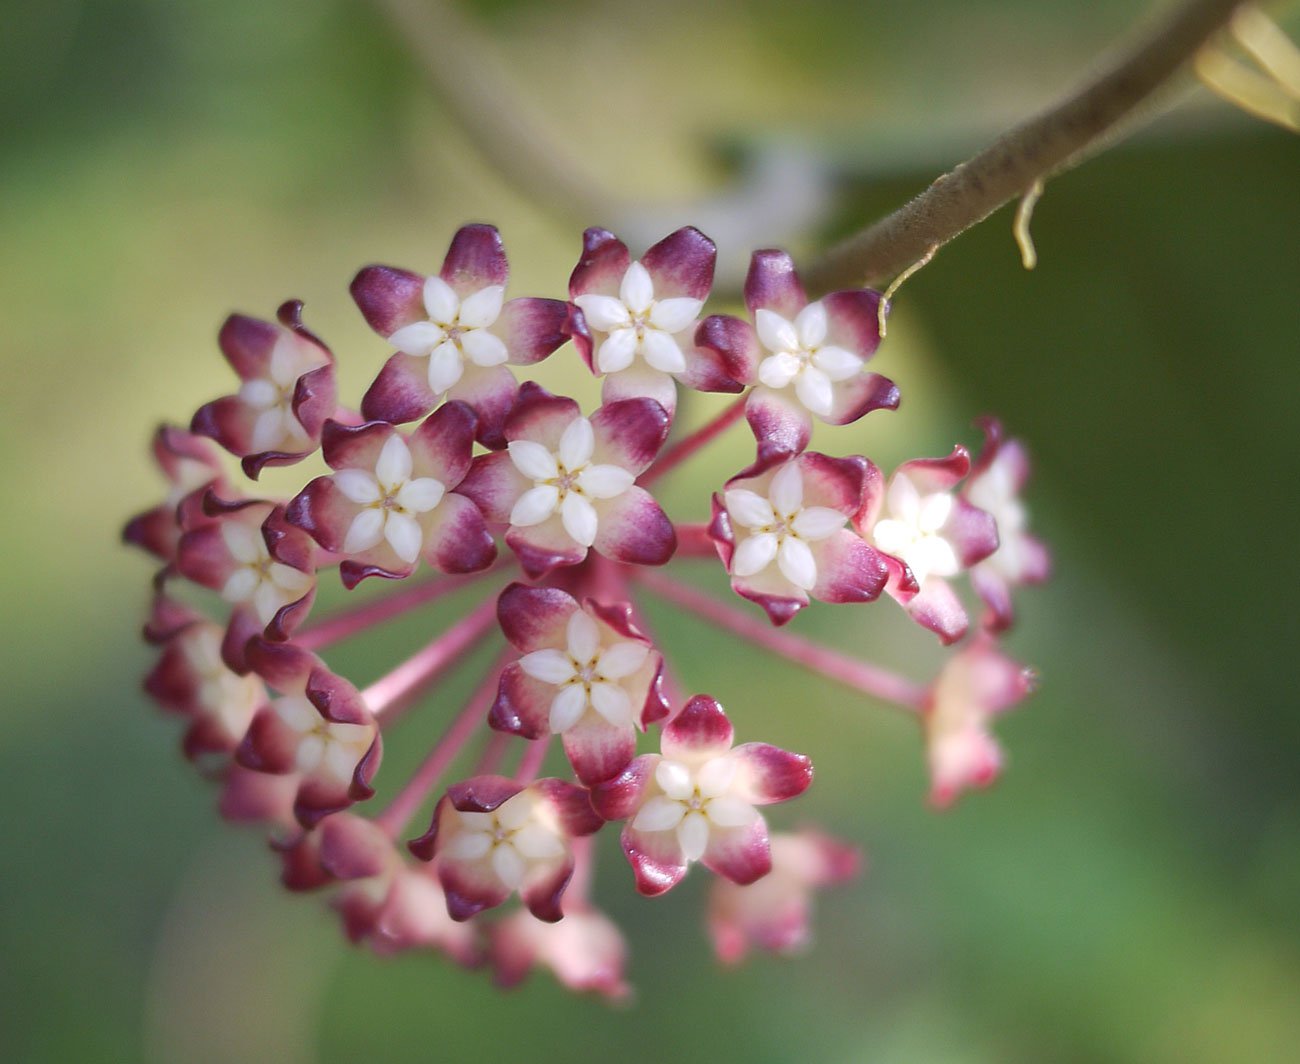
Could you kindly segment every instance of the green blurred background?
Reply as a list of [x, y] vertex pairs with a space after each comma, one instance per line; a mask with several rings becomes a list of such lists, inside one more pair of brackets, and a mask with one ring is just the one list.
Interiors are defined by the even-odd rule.
[[[51, 0], [0, 4], [0, 224], [6, 721], [0, 740], [6, 820], [0, 890], [0, 1059], [18, 1061], [684, 1060], [902, 1062], [1294, 1061], [1300, 1041], [1300, 796], [1297, 785], [1294, 445], [1300, 340], [1300, 142], [1201, 93], [1140, 137], [1050, 184], [1033, 223], [1042, 264], [1023, 272], [1003, 213], [956, 242], [904, 288], [877, 367], [901, 383], [905, 405], [821, 441], [884, 464], [977, 440], [970, 418], [995, 410], [1035, 451], [1034, 519], [1056, 550], [1057, 580], [1029, 594], [1010, 651], [1041, 669], [1041, 692], [999, 727], [1012, 763], [1002, 783], [942, 816], [927, 810], [921, 745], [911, 724], [656, 609], [687, 685], [722, 698], [742, 732], [813, 754], [819, 784], [776, 824], [818, 820], [868, 851], [869, 874], [822, 901], [817, 946], [805, 957], [721, 971], [701, 934], [702, 874], [656, 903], [635, 897], [612, 837], [603, 837], [597, 896], [629, 931], [638, 998], [629, 1010], [568, 996], [541, 974], [511, 996], [427, 956], [382, 961], [347, 946], [318, 901], [283, 895], [261, 840], [217, 821], [210, 792], [176, 753], [176, 730], [137, 693], [150, 656], [137, 640], [151, 566], [116, 543], [121, 522], [160, 493], [146, 454], [150, 431], [231, 385], [212, 338], [229, 308], [264, 315], [292, 295], [341, 356], [344, 397], [354, 402], [385, 354], [345, 295], [353, 270], [371, 260], [432, 270], [463, 220], [495, 221], [512, 255], [512, 292], [560, 295], [578, 248], [578, 229], [495, 174], [461, 134], [390, 27], [363, 0]], [[1054, 97], [1130, 24], [1133, 4], [1023, 0], [777, 3], [478, 2], [465, 8], [563, 149], [655, 219], [695, 220], [670, 204], [720, 194], [762, 146], [789, 145], [818, 159], [841, 193], [797, 251], [892, 208], [1002, 127]], [[938, 659], [932, 641], [886, 604], [853, 613], [814, 608], [794, 626], [926, 676]], [[679, 518], [702, 517], [705, 493], [743, 459], [740, 429], [665, 496]], [[418, 643], [429, 616], [331, 660], [363, 682]], [[469, 675], [393, 737], [389, 769], [416, 758]], [[753, 243], [782, 238], [758, 220], [749, 242], [722, 247], [723, 267], [740, 269]], [[566, 351], [547, 379], [595, 394]]]

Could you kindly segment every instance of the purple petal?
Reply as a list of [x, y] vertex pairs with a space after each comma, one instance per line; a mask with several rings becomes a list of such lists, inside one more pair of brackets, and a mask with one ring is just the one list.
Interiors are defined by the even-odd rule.
[[362, 314], [373, 330], [386, 339], [403, 326], [426, 318], [423, 300], [424, 276], [407, 270], [381, 265], [371, 265], [360, 270], [351, 283], [350, 292]]
[[731, 748], [734, 737], [734, 730], [721, 705], [709, 695], [697, 695], [690, 699], [676, 717], [664, 727], [661, 743], [662, 754], [669, 759], [697, 761], [722, 755]]
[[[576, 543], [564, 528], [561, 517], [557, 514], [539, 524], [522, 528], [512, 527], [505, 536], [506, 543], [513, 550], [526, 574], [532, 579], [539, 579], [555, 568], [579, 564], [587, 557], [587, 548]], [[598, 532], [597, 545], [599, 550], [600, 536]], [[628, 494], [639, 489], [632, 488]]]
[[607, 405], [638, 400], [653, 401], [664, 409], [670, 418], [675, 411], [677, 402], [677, 384], [672, 376], [639, 361], [627, 368], [603, 377], [601, 393], [602, 403]]
[[580, 781], [588, 788], [617, 776], [631, 763], [636, 751], [636, 736], [633, 728], [613, 725], [602, 717], [589, 711], [578, 723], [563, 733], [562, 740], [566, 756]]
[[516, 365], [531, 365], [546, 358], [569, 339], [569, 305], [565, 302], [551, 299], [524, 297], [507, 301], [491, 331], [501, 337], [508, 347], [510, 363]]
[[826, 340], [828, 344], [846, 349], [864, 359], [870, 358], [879, 344], [879, 307], [882, 296], [876, 291], [865, 289], [832, 292], [821, 300], [827, 312], [828, 328]]
[[549, 710], [556, 688], [528, 676], [516, 661], [504, 669], [501, 675], [497, 697], [489, 713], [488, 722], [493, 729], [530, 740], [537, 740], [549, 734]]
[[715, 828], [710, 831], [708, 845], [701, 859], [705, 867], [733, 882], [742, 885], [752, 883], [764, 876], [772, 869], [771, 854], [766, 822], [760, 817], [747, 826], [722, 829]]
[[527, 439], [541, 444], [553, 453], [558, 451], [561, 437], [570, 423], [582, 413], [574, 399], [553, 395], [534, 382], [528, 381], [520, 387], [517, 400], [505, 426], [505, 437], [510, 440]]
[[792, 259], [786, 252], [774, 249], [766, 249], [753, 252], [744, 290], [746, 304], [752, 317], [759, 308], [771, 310], [792, 322], [808, 301], [806, 293], [799, 279]]
[[595, 811], [606, 821], [624, 820], [630, 818], [638, 811], [652, 783], [655, 770], [662, 759], [657, 753], [634, 758], [617, 776], [604, 781], [590, 790], [590, 801]]
[[584, 232], [582, 254], [570, 277], [569, 290], [571, 298], [590, 293], [610, 295], [617, 295], [622, 278], [631, 261], [627, 247], [609, 231], [597, 228], [590, 228]]
[[218, 334], [218, 345], [232, 368], [241, 379], [249, 379], [266, 375], [272, 350], [281, 336], [281, 331], [275, 324], [240, 314], [232, 314], [224, 322]]
[[647, 250], [640, 260], [653, 280], [656, 300], [683, 296], [701, 300], [706, 300], [712, 287], [716, 258], [716, 247], [712, 241], [695, 227], [683, 227], [664, 238]]
[[322, 866], [337, 879], [348, 880], [377, 876], [393, 870], [398, 861], [396, 852], [390, 839], [380, 827], [372, 821], [352, 814], [342, 813], [327, 819], [321, 826], [320, 858]]
[[950, 490], [970, 472], [970, 456], [966, 448], [956, 444], [951, 453], [945, 457], [915, 459], [902, 463], [895, 472], [906, 474], [923, 494]]
[[595, 501], [599, 522], [594, 547], [602, 555], [622, 563], [644, 565], [661, 565], [670, 560], [676, 549], [676, 535], [673, 525], [655, 500], [646, 490], [634, 485], [616, 499]]
[[560, 588], [537, 588], [515, 583], [508, 586], [498, 598], [498, 621], [506, 638], [523, 653], [550, 648], [564, 648], [567, 644], [567, 625], [572, 614], [579, 608], [576, 600]]
[[756, 383], [758, 366], [763, 353], [753, 326], [748, 322], [735, 317], [723, 315], [713, 315], [703, 320], [697, 329], [694, 337], [697, 347], [714, 353], [718, 356], [720, 370], [728, 377], [745, 385]]
[[431, 513], [424, 515], [421, 523], [424, 531], [423, 558], [445, 573], [464, 573], [482, 571], [495, 561], [497, 554], [496, 542], [487, 528], [482, 512], [470, 499], [455, 493], [448, 493]]
[[558, 823], [565, 835], [571, 838], [589, 835], [603, 827], [604, 819], [593, 809], [588, 791], [569, 782], [555, 778], [542, 778], [530, 785], [530, 789], [545, 799], [553, 809]]
[[956, 497], [951, 515], [945, 526], [945, 536], [954, 544], [962, 568], [969, 568], [991, 555], [998, 549], [999, 539], [997, 524], [992, 515], [970, 504], [964, 498]]
[[831, 425], [848, 425], [876, 409], [897, 409], [901, 398], [897, 386], [886, 377], [872, 373], [864, 373], [833, 385], [831, 411], [822, 420]]
[[593, 414], [591, 420], [595, 441], [592, 462], [599, 464], [611, 463], [639, 475], [654, 461], [665, 441], [671, 426], [671, 417], [662, 405], [650, 399], [634, 398], [604, 405]]
[[496, 228], [485, 224], [472, 224], [461, 227], [454, 235], [439, 275], [462, 298], [489, 286], [495, 285], [506, 286], [508, 279], [508, 264], [502, 240]]
[[936, 633], [944, 646], [958, 642], [966, 632], [969, 622], [965, 609], [952, 587], [945, 579], [930, 576], [915, 596], [911, 597], [905, 607], [910, 616], [920, 625]]
[[811, 416], [805, 408], [782, 393], [759, 384], [751, 391], [746, 403], [746, 418], [756, 439], [760, 459], [799, 453], [805, 449], [810, 439], [812, 426]]
[[556, 923], [564, 917], [561, 905], [562, 896], [573, 874], [574, 860], [570, 857], [551, 868], [545, 866], [521, 885], [520, 890], [521, 899], [534, 917], [548, 923]]
[[503, 429], [518, 394], [518, 382], [507, 365], [484, 367], [466, 361], [461, 378], [448, 390], [447, 399], [463, 401], [472, 408], [478, 419], [476, 429], [478, 441], [493, 450], [506, 446]]
[[763, 805], [787, 801], [801, 794], [812, 783], [813, 767], [810, 758], [763, 743], [746, 743], [735, 748], [732, 755], [740, 764], [732, 792], [751, 805]]
[[364, 395], [361, 404], [361, 412], [367, 420], [400, 423], [416, 420], [430, 412], [438, 401], [438, 396], [433, 393], [428, 384], [428, 358], [416, 358], [398, 351], [389, 358]]
[[519, 497], [534, 485], [515, 466], [507, 452], [498, 452], [476, 456], [464, 480], [458, 485], [456, 492], [472, 500], [488, 520], [508, 525], [512, 508]]
[[889, 570], [882, 555], [851, 531], [844, 529], [827, 538], [810, 544], [817, 567], [817, 582], [810, 592], [815, 599], [830, 603], [873, 602], [885, 588], [889, 577]]
[[645, 896], [657, 896], [669, 890], [684, 878], [688, 867], [675, 833], [671, 831], [649, 832], [636, 831], [629, 824], [624, 827], [621, 836], [622, 849], [634, 872], [637, 891]]

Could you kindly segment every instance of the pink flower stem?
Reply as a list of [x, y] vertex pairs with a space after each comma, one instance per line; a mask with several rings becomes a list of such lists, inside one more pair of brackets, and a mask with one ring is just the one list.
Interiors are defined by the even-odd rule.
[[772, 627], [765, 619], [744, 613], [720, 602], [710, 595], [647, 570], [635, 573], [635, 578], [652, 592], [752, 643], [773, 651], [793, 662], [863, 693], [915, 713], [921, 711], [926, 695], [926, 688], [907, 679], [868, 663], [852, 658], [819, 644]]
[[413, 698], [432, 684], [464, 654], [486, 636], [496, 622], [496, 598], [491, 596], [451, 628], [362, 692], [362, 696], [374, 716], [378, 718], [408, 704]]
[[532, 783], [537, 777], [550, 745], [552, 736], [548, 735], [542, 738], [530, 741], [524, 751], [514, 777], [516, 782], [525, 785]]
[[574, 869], [566, 891], [566, 897], [570, 902], [588, 900], [594, 871], [592, 836], [571, 838], [569, 844], [574, 860]]
[[438, 742], [384, 811], [376, 817], [375, 823], [394, 839], [403, 829], [478, 727], [482, 724], [497, 692], [500, 671], [518, 653], [509, 648], [488, 672]]
[[416, 607], [433, 602], [466, 586], [498, 569], [499, 565], [490, 567], [479, 572], [460, 576], [439, 576], [419, 583], [360, 607], [354, 608], [324, 620], [293, 637], [295, 644], [309, 650], [318, 650], [350, 636], [370, 626], [398, 617]]
[[713, 419], [673, 445], [640, 477], [639, 482], [642, 486], [649, 484], [689, 458], [727, 429], [744, 414], [746, 395], [741, 395]]
[[717, 548], [708, 533], [708, 525], [700, 523], [676, 523], [675, 528], [677, 539], [677, 548], [674, 558], [706, 558], [713, 559], [717, 557]]

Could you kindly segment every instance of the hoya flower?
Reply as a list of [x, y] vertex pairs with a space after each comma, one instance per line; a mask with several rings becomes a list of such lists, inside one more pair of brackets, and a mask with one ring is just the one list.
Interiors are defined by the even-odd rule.
[[207, 441], [185, 430], [164, 424], [155, 433], [152, 450], [156, 463], [169, 483], [168, 493], [161, 504], [132, 518], [123, 530], [123, 539], [169, 562], [173, 560], [182, 529], [196, 527], [205, 520], [202, 510], [202, 499], [208, 487], [221, 494], [224, 487], [221, 468], [216, 453]]
[[476, 428], [480, 441], [493, 448], [501, 445], [501, 428], [519, 386], [509, 365], [530, 365], [545, 358], [566, 341], [567, 306], [563, 301], [537, 298], [504, 299], [509, 267], [499, 231], [488, 225], [466, 225], [455, 233], [439, 274], [428, 276], [388, 266], [368, 266], [359, 272], [351, 284], [352, 295], [370, 326], [396, 349], [363, 398], [361, 410], [367, 419], [394, 422], [412, 421], [429, 413], [443, 396], [467, 403], [480, 417]]
[[763, 743], [749, 743], [733, 748], [734, 730], [720, 704], [710, 696], [696, 695], [662, 731], [661, 753], [638, 756], [619, 776], [592, 789], [592, 805], [607, 820], [625, 820], [621, 846], [634, 871], [638, 891], [651, 897], [671, 889], [684, 877], [690, 864], [698, 860], [712, 871], [736, 883], [751, 883], [771, 870], [771, 859], [767, 827], [756, 806], [786, 801], [801, 794], [813, 780], [810, 759]]
[[949, 659], [931, 688], [923, 716], [931, 781], [930, 800], [937, 807], [947, 807], [963, 790], [991, 785], [1002, 769], [1002, 753], [989, 728], [995, 717], [1019, 702], [1033, 690], [1034, 673], [1001, 653], [991, 637], [981, 635]]
[[969, 453], [959, 445], [944, 459], [915, 459], [901, 464], [887, 484], [877, 467], [869, 466], [865, 504], [857, 522], [860, 532], [882, 552], [889, 567], [888, 591], [920, 625], [934, 631], [945, 645], [958, 641], [965, 633], [969, 622], [964, 606], [947, 580], [992, 554], [998, 546], [998, 532], [992, 517], [953, 491], [970, 470]]
[[376, 953], [383, 955], [419, 948], [432, 948], [467, 966], [479, 962], [482, 952], [476, 928], [452, 920], [447, 911], [445, 897], [432, 866], [422, 863], [415, 867], [399, 853], [389, 836], [374, 822], [346, 812], [329, 817], [321, 824], [319, 858], [322, 867], [342, 884], [332, 902], [342, 917], [348, 938], [354, 942], [367, 942]]
[[387, 422], [373, 422], [353, 428], [328, 422], [323, 435], [323, 455], [335, 474], [315, 479], [290, 503], [287, 519], [308, 531], [323, 548], [345, 557], [340, 566], [340, 576], [349, 588], [370, 574], [399, 579], [409, 575], [421, 557], [446, 573], [482, 570], [496, 558], [496, 546], [475, 503], [453, 492], [470, 468], [476, 417], [465, 403], [450, 402], [437, 409], [408, 438]]
[[583, 254], [570, 279], [570, 298], [583, 314], [573, 322], [575, 344], [592, 371], [603, 378], [602, 399], [607, 403], [639, 396], [653, 399], [672, 415], [677, 404], [676, 380], [695, 390], [737, 392], [744, 390], [719, 353], [696, 347], [693, 337], [702, 308], [712, 286], [717, 250], [712, 241], [698, 230], [688, 226], [674, 232], [650, 248], [639, 260], [632, 261], [626, 245], [605, 229], [591, 228], [584, 233]]
[[295, 774], [273, 775], [246, 768], [232, 759], [223, 766], [220, 777], [221, 790], [218, 802], [218, 812], [226, 820], [241, 823], [263, 823], [283, 829], [297, 829], [293, 810], [298, 784]]
[[788, 955], [806, 947], [811, 937], [811, 913], [813, 896], [816, 889], [845, 882], [859, 874], [862, 857], [856, 848], [813, 830], [777, 835], [771, 838], [772, 868], [768, 875], [751, 884], [741, 885], [719, 878], [711, 884], [707, 925], [716, 954], [726, 964], [742, 962], [751, 949]]
[[774, 624], [783, 624], [809, 603], [810, 597], [832, 603], [873, 601], [884, 588], [888, 573], [882, 558], [846, 526], [862, 507], [868, 463], [862, 458], [837, 459], [809, 451], [790, 458], [778, 452], [756, 463], [727, 482], [724, 492], [713, 499], [713, 519], [709, 530], [737, 593], [763, 606]]
[[585, 903], [570, 906], [562, 922], [550, 923], [539, 920], [526, 910], [516, 911], [488, 928], [489, 957], [498, 986], [509, 987], [520, 983], [534, 967], [547, 967], [563, 985], [574, 991], [597, 993], [613, 1001], [625, 1001], [632, 991], [624, 979], [627, 951], [625, 942], [616, 925], [602, 913]]
[[475, 501], [488, 519], [509, 526], [505, 539], [529, 575], [535, 578], [558, 566], [582, 563], [590, 548], [615, 561], [644, 565], [664, 564], [677, 547], [673, 526], [648, 491], [635, 485], [636, 477], [651, 464], [666, 438], [670, 420], [662, 405], [642, 397], [603, 405], [590, 419], [583, 417], [575, 400], [554, 396], [530, 381], [521, 388], [519, 398], [504, 427], [507, 451], [478, 456], [459, 491]]
[[242, 460], [245, 473], [255, 479], [264, 466], [296, 463], [317, 448], [325, 419], [336, 413], [335, 359], [327, 347], [301, 324], [301, 301], [288, 301], [278, 309], [278, 324], [236, 314], [228, 317], [219, 334], [219, 347], [242, 382], [238, 392], [202, 406], [194, 416], [191, 428], [197, 434], [210, 437]]
[[243, 738], [256, 710], [266, 700], [265, 687], [255, 675], [240, 675], [229, 668], [221, 655], [225, 629], [192, 614], [188, 622], [173, 630], [165, 639], [160, 659], [145, 679], [144, 688], [164, 709], [181, 715], [189, 722], [181, 744], [186, 756], [193, 759], [205, 754], [232, 753]]
[[1027, 531], [1027, 512], [1019, 496], [1031, 472], [1028, 456], [1020, 440], [1004, 440], [1000, 423], [995, 418], [982, 421], [986, 441], [962, 490], [963, 498], [994, 517], [1000, 543], [996, 551], [971, 569], [971, 584], [989, 608], [983, 622], [993, 631], [1009, 628], [1014, 618], [1012, 589], [1020, 585], [1042, 583], [1050, 575], [1050, 556], [1045, 545]]
[[540, 779], [526, 786], [500, 776], [478, 776], [452, 786], [437, 804], [429, 832], [408, 844], [412, 852], [423, 860], [437, 859], [439, 878], [446, 893], [447, 909], [452, 918], [461, 922], [488, 908], [498, 906], [517, 890], [528, 909], [539, 919], [552, 922], [562, 919], [561, 898], [575, 867], [569, 840], [595, 832], [601, 825], [582, 788], [557, 779]]
[[258, 710], [236, 756], [244, 767], [275, 774], [296, 773], [299, 779], [294, 812], [300, 823], [309, 828], [326, 816], [374, 794], [370, 784], [380, 762], [382, 747], [378, 725], [358, 691], [347, 681], [329, 670], [315, 655], [292, 644], [277, 644], [258, 639], [249, 644], [247, 656], [251, 668], [281, 696]]
[[227, 628], [223, 651], [224, 660], [236, 671], [247, 672], [243, 653], [248, 640], [260, 634], [274, 640], [287, 640], [309, 611], [315, 595], [315, 546], [306, 534], [286, 521], [284, 508], [253, 499], [226, 502], [208, 494], [204, 510], [217, 519], [185, 533], [178, 544], [177, 568], [184, 577], [220, 592], [223, 599], [234, 607]]
[[757, 440], [760, 457], [801, 452], [810, 440], [813, 417], [832, 425], [850, 424], [872, 410], [897, 408], [900, 392], [890, 380], [863, 369], [879, 344], [880, 293], [869, 290], [838, 291], [810, 303], [789, 254], [775, 249], [754, 252], [745, 285], [745, 300], [754, 324], [727, 315], [707, 318], [696, 333], [696, 344], [715, 353], [744, 384], [754, 385], [746, 404], [746, 417]]
[[662, 691], [663, 658], [632, 623], [630, 604], [604, 605], [588, 599], [583, 605], [562, 589], [529, 587], [515, 583], [506, 588], [498, 601], [498, 620], [507, 639], [524, 655], [503, 671], [498, 694], [489, 718], [492, 727], [533, 740], [558, 733], [575, 774], [589, 786], [621, 772], [635, 755], [636, 733], [670, 712]]

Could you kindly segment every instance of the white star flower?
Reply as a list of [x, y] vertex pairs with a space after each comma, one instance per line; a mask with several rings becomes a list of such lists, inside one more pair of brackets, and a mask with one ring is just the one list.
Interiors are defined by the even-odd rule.
[[633, 262], [623, 276], [618, 297], [595, 294], [578, 295], [574, 300], [583, 312], [589, 326], [596, 331], [607, 335], [596, 352], [595, 362], [598, 370], [605, 374], [615, 373], [630, 367], [638, 356], [649, 366], [664, 373], [680, 373], [686, 369], [686, 359], [676, 335], [688, 329], [696, 319], [704, 305], [702, 300], [686, 297], [655, 300], [653, 279], [641, 262]]
[[426, 278], [423, 295], [427, 319], [401, 327], [387, 339], [395, 348], [409, 355], [429, 358], [428, 377], [430, 389], [440, 396], [460, 380], [466, 359], [479, 367], [492, 367], [508, 361], [508, 352], [505, 342], [489, 330], [501, 314], [504, 298], [504, 286], [491, 285], [462, 298], [440, 277], [434, 275]]
[[784, 389], [793, 383], [796, 397], [812, 413], [825, 417], [833, 411], [833, 384], [850, 379], [859, 373], [864, 363], [862, 359], [847, 349], [826, 343], [828, 328], [827, 311], [820, 300], [806, 305], [792, 322], [770, 310], [758, 309], [755, 319], [758, 336], [763, 346], [771, 353], [760, 362], [757, 372], [761, 383], [775, 390]]
[[952, 513], [955, 499], [949, 492], [938, 492], [923, 496], [909, 477], [897, 472], [891, 482], [886, 495], [886, 509], [888, 516], [877, 521], [870, 533], [875, 544], [880, 550], [904, 560], [920, 587], [930, 575], [945, 577], [955, 575], [962, 569], [956, 550], [951, 541], [940, 534]]
[[349, 500], [363, 507], [353, 520], [346, 534], [343, 546], [344, 553], [354, 554], [369, 550], [385, 540], [404, 563], [414, 563], [419, 556], [423, 543], [423, 531], [415, 517], [436, 508], [445, 495], [445, 485], [437, 479], [428, 477], [412, 478], [412, 458], [405, 440], [395, 432], [385, 443], [377, 460], [373, 473], [359, 469], [344, 469], [333, 475], [334, 483]]

